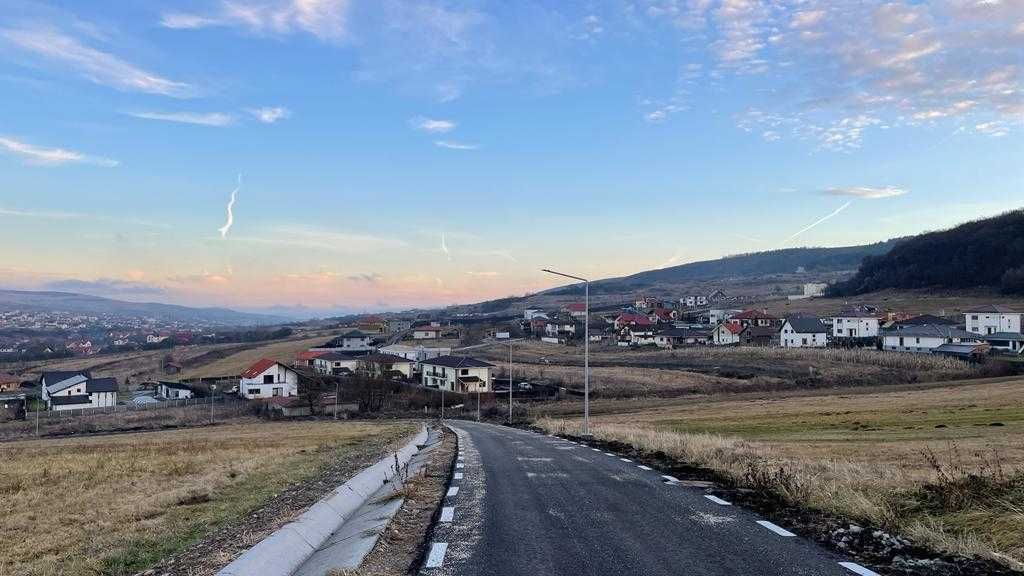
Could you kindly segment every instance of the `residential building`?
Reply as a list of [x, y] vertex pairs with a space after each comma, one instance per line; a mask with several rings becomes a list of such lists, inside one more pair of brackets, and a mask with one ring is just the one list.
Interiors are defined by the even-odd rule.
[[1022, 313], [1001, 305], [980, 306], [969, 309], [964, 312], [966, 331], [986, 335], [1001, 332], [1022, 333]]
[[803, 284], [802, 293], [797, 295], [789, 295], [788, 300], [796, 300], [820, 297], [824, 296], [825, 291], [828, 287], [828, 284], [824, 283], [816, 283], [812, 282]]
[[945, 317], [928, 314], [914, 316], [906, 319], [895, 321], [888, 327], [898, 330], [908, 326], [931, 325], [945, 325], [954, 326], [958, 323], [951, 319]]
[[308, 350], [297, 353], [294, 365], [306, 367], [314, 367], [314, 360], [321, 355], [325, 354], [327, 352], [321, 351]]
[[575, 318], [582, 318], [586, 316], [586, 307], [585, 303], [578, 303], [569, 303], [562, 307], [562, 310], [570, 315]]
[[494, 365], [471, 357], [441, 356], [422, 362], [422, 385], [429, 387], [464, 393], [471, 392], [491, 392], [491, 373]]
[[740, 334], [745, 327], [735, 323], [724, 322], [716, 326], [712, 332], [712, 342], [716, 345], [735, 345], [740, 343]]
[[557, 319], [549, 320], [545, 326], [545, 335], [552, 338], [559, 338], [570, 339], [575, 337], [577, 333], [577, 322], [571, 317], [562, 317]]
[[769, 347], [779, 345], [779, 339], [780, 329], [773, 326], [766, 326], [750, 325], [744, 327], [740, 334], [740, 341], [742, 345], [749, 346], [756, 346]]
[[624, 328], [623, 333], [628, 340], [629, 344], [633, 346], [656, 345], [654, 326], [646, 325], [648, 326], [635, 326]]
[[785, 319], [779, 334], [781, 347], [807, 347], [818, 348], [827, 346], [827, 336], [828, 328], [819, 318], [804, 316], [796, 316]]
[[684, 346], [701, 345], [707, 344], [711, 338], [712, 330], [685, 328], [669, 328], [661, 330], [654, 334], [654, 344], [659, 347], [664, 348], [675, 348]]
[[359, 331], [368, 334], [384, 334], [388, 333], [390, 328], [389, 321], [379, 316], [373, 315], [359, 318], [356, 323]]
[[309, 349], [312, 351], [369, 351], [373, 349], [373, 335], [357, 330], [353, 330], [336, 337], [320, 346]]
[[115, 378], [93, 378], [88, 371], [44, 371], [40, 378], [40, 389], [41, 399], [46, 402], [49, 409], [54, 410], [64, 410], [112, 407], [116, 405], [118, 386]]
[[948, 356], [964, 360], [977, 361], [982, 359], [989, 354], [990, 346], [984, 342], [963, 342], [961, 343], [945, 343], [938, 346], [931, 350], [932, 354]]
[[649, 320], [653, 323], [671, 323], [678, 318], [678, 311], [670, 309], [658, 307], [650, 310], [647, 314]]
[[646, 315], [628, 312], [619, 315], [614, 321], [614, 328], [618, 331], [625, 327], [636, 326], [642, 327], [645, 326], [649, 326], [652, 324], [650, 320]]
[[543, 310], [539, 309], [526, 309], [524, 312], [524, 320], [532, 320], [535, 318], [541, 317], [546, 320], [548, 316]]
[[380, 347], [379, 352], [397, 356], [419, 363], [429, 359], [451, 354], [451, 347], [425, 347], [421, 345], [414, 346], [398, 344]]
[[388, 332], [392, 334], [405, 332], [411, 329], [413, 324], [413, 321], [409, 319], [396, 318], [388, 319]]
[[322, 353], [312, 360], [312, 366], [318, 374], [329, 375], [340, 375], [351, 374], [355, 372], [359, 365], [359, 361], [367, 354], [358, 352], [340, 352], [336, 351]]
[[0, 393], [0, 422], [25, 419], [27, 402], [27, 395], [24, 393]]
[[420, 326], [413, 329], [413, 339], [417, 340], [430, 339], [438, 339], [441, 337], [442, 331], [440, 327], [428, 326]]
[[982, 336], [982, 339], [993, 349], [1007, 352], [1015, 354], [1024, 354], [1024, 334], [1008, 332], [998, 332]]
[[0, 393], [14, 390], [20, 387], [21, 379], [13, 374], [0, 373]]
[[658, 299], [652, 296], [640, 296], [635, 300], [634, 305], [635, 309], [640, 310], [645, 310], [657, 307]]
[[851, 309], [839, 312], [832, 317], [832, 333], [835, 338], [847, 340], [876, 339], [879, 335], [879, 320], [876, 315], [867, 313], [858, 309]]
[[724, 322], [734, 315], [744, 312], [743, 310], [733, 309], [710, 309], [708, 312], [708, 324], [715, 325]]
[[708, 300], [707, 296], [703, 295], [691, 295], [680, 299], [680, 303], [690, 308], [697, 307], [703, 307], [708, 305]]
[[368, 375], [375, 378], [395, 378], [408, 379], [412, 378], [416, 362], [400, 356], [382, 353], [376, 353], [367, 355], [359, 358], [359, 369]]
[[906, 352], [929, 353], [934, 349], [944, 344], [977, 342], [981, 340], [979, 334], [966, 331], [956, 327], [945, 325], [920, 325], [918, 326], [909, 326], [899, 330], [887, 330], [882, 333], [883, 345], [883, 350]]
[[160, 381], [157, 385], [156, 390], [156, 394], [162, 398], [171, 400], [192, 398], [195, 396], [194, 392], [188, 385], [175, 382]]
[[726, 319], [726, 322], [747, 326], [772, 327], [778, 323], [778, 319], [770, 315], [765, 311], [761, 310], [752, 310], [745, 310], [730, 316]]
[[282, 363], [271, 359], [261, 358], [242, 373], [239, 384], [239, 394], [245, 399], [256, 399], [298, 395], [299, 376], [298, 372]]

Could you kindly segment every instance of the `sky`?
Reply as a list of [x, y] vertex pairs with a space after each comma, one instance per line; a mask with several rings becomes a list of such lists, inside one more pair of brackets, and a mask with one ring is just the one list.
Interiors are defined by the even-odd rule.
[[732, 254], [796, 246], [837, 246], [867, 243], [939, 228], [1021, 207], [1024, 178], [1024, 3], [1019, 0], [854, 1], [772, 0], [435, 1], [431, 0], [236, 0], [47, 2], [2, 0], [0, 34], [0, 287], [68, 290], [121, 298], [255, 310], [362, 311], [445, 305], [537, 291], [564, 283], [539, 271], [550, 267], [595, 280]]

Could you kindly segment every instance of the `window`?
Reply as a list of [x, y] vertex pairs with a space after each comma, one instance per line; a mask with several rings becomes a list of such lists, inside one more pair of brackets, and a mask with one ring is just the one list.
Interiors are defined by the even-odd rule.
[[251, 395], [260, 395], [261, 393], [261, 388], [255, 387], [256, 388], [252, 387], [248, 388], [248, 394]]
[[270, 374], [265, 374], [263, 377], [263, 383], [274, 383], [275, 379], [274, 375]]
[[469, 370], [467, 369], [461, 369], [461, 375], [465, 375], [464, 376], [469, 374]]
[[278, 396], [282, 396], [283, 394], [283, 388], [281, 387], [274, 387], [272, 391], [272, 395], [276, 397]]

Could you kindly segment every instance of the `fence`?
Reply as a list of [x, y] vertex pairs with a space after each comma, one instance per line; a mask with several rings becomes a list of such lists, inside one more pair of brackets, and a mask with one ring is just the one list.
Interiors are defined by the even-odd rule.
[[26, 411], [26, 420], [46, 420], [104, 416], [127, 413], [148, 412], [178, 408], [201, 407], [209, 409], [212, 403], [216, 409], [224, 407], [229, 408], [239, 407], [249, 404], [246, 400], [231, 396], [224, 395], [212, 398], [192, 398], [168, 400], [144, 404], [131, 403], [102, 407], [39, 411]]

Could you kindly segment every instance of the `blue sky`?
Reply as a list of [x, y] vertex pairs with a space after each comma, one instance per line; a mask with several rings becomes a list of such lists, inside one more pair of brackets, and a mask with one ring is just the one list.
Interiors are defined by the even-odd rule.
[[[1021, 206], [1024, 33], [1024, 4], [1002, 0], [874, 3], [764, 0], [683, 0], [583, 2], [470, 2], [323, 0], [200, 0], [167, 5], [153, 2], [8, 2], [0, 18], [0, 232], [7, 250], [0, 270], [9, 288], [77, 287], [105, 295], [252, 308], [280, 305], [361, 310], [466, 302], [546, 288], [559, 282], [537, 271], [549, 265], [600, 278], [735, 253], [798, 245], [849, 245], [934, 229]], [[228, 233], [219, 235], [239, 173], [242, 177]]]

